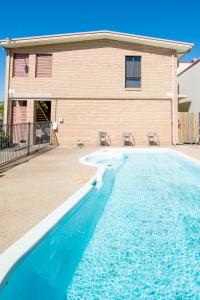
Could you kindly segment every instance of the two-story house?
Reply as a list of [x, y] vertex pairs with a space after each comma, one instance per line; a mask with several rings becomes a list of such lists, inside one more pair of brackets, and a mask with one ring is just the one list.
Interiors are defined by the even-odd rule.
[[113, 144], [121, 144], [123, 131], [132, 131], [137, 145], [144, 145], [147, 131], [152, 130], [156, 131], [160, 139], [161, 144], [175, 144], [177, 140], [177, 67], [178, 59], [191, 50], [193, 44], [134, 35], [107, 31], [98, 31], [82, 33], [42, 36], [2, 40], [0, 43], [7, 51], [6, 66], [5, 107], [5, 123], [34, 122], [49, 120], [58, 125], [56, 134], [60, 144], [72, 145], [79, 139], [86, 143], [96, 145], [97, 132], [103, 130], [109, 133]]

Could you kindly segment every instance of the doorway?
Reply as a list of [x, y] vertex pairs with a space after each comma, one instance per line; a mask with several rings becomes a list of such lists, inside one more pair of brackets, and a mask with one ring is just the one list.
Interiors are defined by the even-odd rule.
[[49, 122], [51, 121], [51, 101], [35, 101], [35, 117], [34, 119], [36, 123]]

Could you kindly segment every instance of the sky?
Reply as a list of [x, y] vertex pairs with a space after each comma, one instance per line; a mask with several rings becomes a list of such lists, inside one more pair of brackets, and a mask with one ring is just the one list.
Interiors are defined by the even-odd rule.
[[[182, 59], [187, 61], [200, 56], [200, 0], [194, 0], [187, 1], [181, 0], [136, 0], [86, 0], [82, 1], [74, 0], [60, 0], [54, 1], [40, 0], [28, 1], [22, 0], [18, 1], [9, 0], [11, 1], [1, 1], [0, 28], [0, 40], [8, 37], [12, 38], [39, 35], [62, 33], [69, 33], [85, 31], [104, 30], [110, 30], [169, 39], [195, 43], [195, 46], [191, 52]], [[0, 46], [0, 100], [3, 100], [5, 68], [5, 50]]]

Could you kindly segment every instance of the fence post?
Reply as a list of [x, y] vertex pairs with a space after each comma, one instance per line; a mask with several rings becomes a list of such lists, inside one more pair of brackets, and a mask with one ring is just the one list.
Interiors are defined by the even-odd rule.
[[27, 139], [27, 157], [30, 153], [30, 128], [31, 124], [29, 121], [28, 126]]

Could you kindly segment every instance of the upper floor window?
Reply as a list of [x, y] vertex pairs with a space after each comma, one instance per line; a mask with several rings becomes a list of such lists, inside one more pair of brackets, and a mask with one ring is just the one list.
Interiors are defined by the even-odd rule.
[[37, 54], [36, 57], [36, 74], [35, 72], [36, 77], [52, 77], [52, 54]]
[[13, 77], [23, 77], [28, 76], [29, 68], [29, 55], [27, 54], [14, 54], [13, 61]]
[[141, 86], [141, 56], [126, 56], [125, 59], [125, 88], [140, 88]]

